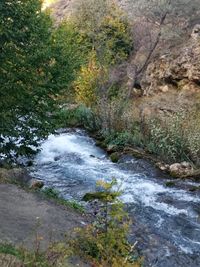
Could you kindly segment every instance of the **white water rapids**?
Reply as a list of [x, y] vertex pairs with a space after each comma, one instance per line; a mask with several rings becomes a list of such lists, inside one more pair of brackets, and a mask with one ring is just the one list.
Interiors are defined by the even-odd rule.
[[[138, 160], [131, 157], [124, 158], [119, 164], [115, 164], [110, 161], [104, 151], [95, 146], [95, 142], [82, 130], [77, 130], [50, 136], [41, 146], [41, 152], [36, 156], [34, 167], [30, 170], [34, 176], [43, 179], [46, 185], [58, 189], [65, 198], [81, 200], [82, 196], [87, 192], [95, 190], [95, 182], [100, 179], [111, 180], [113, 176], [117, 179], [123, 192], [122, 200], [128, 204], [130, 214], [136, 222], [133, 227], [134, 230], [139, 229], [146, 232], [149, 240], [145, 241], [147, 246], [159, 251], [147, 253], [147, 266], [171, 267], [180, 266], [195, 267], [200, 266], [199, 252], [200, 250], [200, 199], [198, 194], [194, 192], [192, 193], [185, 189], [184, 186], [169, 188], [164, 184], [170, 179], [167, 177], [161, 177], [150, 164], [142, 160]], [[187, 186], [187, 182], [182, 182], [182, 184]], [[137, 239], [137, 235], [132, 239]]]

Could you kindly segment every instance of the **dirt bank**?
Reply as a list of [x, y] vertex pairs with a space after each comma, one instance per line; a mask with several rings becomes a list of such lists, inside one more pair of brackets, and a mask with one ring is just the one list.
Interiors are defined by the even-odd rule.
[[23, 245], [29, 248], [33, 248], [36, 232], [36, 228], [41, 237], [41, 246], [46, 249], [51, 239], [56, 240], [60, 240], [64, 239], [64, 235], [65, 233], [69, 234], [73, 228], [84, 223], [85, 218], [69, 208], [58, 205], [52, 201], [44, 199], [44, 198], [36, 193], [27, 192], [21, 188], [11, 184], [0, 184], [0, 242], [11, 242], [17, 245]]

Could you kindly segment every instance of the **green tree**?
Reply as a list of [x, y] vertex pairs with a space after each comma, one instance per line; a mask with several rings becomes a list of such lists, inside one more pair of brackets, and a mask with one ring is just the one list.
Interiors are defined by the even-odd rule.
[[41, 10], [41, 0], [28, 0], [30, 1], [21, 0], [17, 1], [5, 0], [0, 1], [0, 100], [0, 153], [9, 156], [27, 154], [32, 151], [32, 146], [37, 146], [39, 140], [47, 136], [48, 132], [52, 131], [53, 127], [50, 114], [53, 112], [57, 105], [57, 95], [62, 89], [67, 88], [73, 78], [75, 65], [69, 65], [74, 60], [72, 51], [68, 49], [72, 36], [69, 36], [68, 43], [65, 44], [67, 33], [63, 35], [63, 28], [54, 29], [49, 15]]
[[78, 3], [73, 15], [73, 19], [76, 26], [83, 38], [88, 41], [88, 46], [96, 51], [97, 55], [97, 60], [103, 65], [111, 65], [119, 63], [127, 58], [130, 54], [133, 48], [133, 41], [131, 37], [131, 29], [127, 17], [123, 11], [118, 7], [116, 3], [108, 0], [101, 0], [97, 1], [93, 0], [86, 0], [82, 1], [80, 0]]

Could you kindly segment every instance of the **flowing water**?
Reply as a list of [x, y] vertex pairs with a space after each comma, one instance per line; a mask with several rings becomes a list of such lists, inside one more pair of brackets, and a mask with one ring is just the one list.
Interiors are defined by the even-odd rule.
[[129, 156], [123, 156], [117, 164], [111, 162], [104, 151], [95, 146], [95, 142], [82, 130], [73, 130], [66, 132], [61, 132], [56, 135], [50, 135], [48, 139], [41, 145], [41, 152], [36, 156], [34, 164], [30, 171], [34, 176], [43, 179], [46, 185], [58, 189], [65, 198], [70, 199], [75, 199], [80, 201], [83, 195], [87, 192], [95, 190], [96, 181], [102, 179], [111, 180], [113, 176], [117, 179], [123, 190], [122, 200], [127, 204], [129, 213], [133, 221], [131, 229], [130, 240], [132, 242], [138, 241], [138, 247], [143, 253], [145, 257], [145, 266], [166, 267], [174, 267], [178, 266], [185, 267], [200, 267], [200, 195], [196, 192], [191, 192], [187, 189], [197, 184], [191, 181], [176, 181], [176, 186], [170, 188], [165, 185], [170, 179], [159, 172], [149, 163], [143, 160], [139, 160]]

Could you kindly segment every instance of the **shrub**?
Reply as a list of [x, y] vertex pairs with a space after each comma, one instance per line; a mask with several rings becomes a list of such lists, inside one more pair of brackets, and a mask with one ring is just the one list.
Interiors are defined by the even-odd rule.
[[112, 132], [104, 131], [102, 133], [105, 139], [105, 143], [108, 145], [114, 145], [120, 148], [122, 148], [125, 146], [131, 146], [144, 147], [144, 138], [140, 130], [139, 125], [135, 124], [134, 124], [132, 128], [132, 130], [125, 130], [120, 132], [116, 132], [115, 130], [110, 131]]
[[133, 48], [133, 41], [131, 37], [130, 24], [129, 26], [128, 20], [125, 15], [116, 5], [112, 4], [109, 12], [102, 20], [102, 22], [99, 28], [99, 35], [97, 35], [97, 42], [100, 44], [97, 50], [101, 54], [103, 51], [104, 59], [105, 63], [111, 65], [119, 63], [124, 60], [128, 58]]
[[149, 138], [147, 142], [147, 147], [149, 151], [160, 156], [164, 159], [170, 162], [173, 162], [179, 160], [186, 160], [187, 158], [187, 147], [185, 139], [181, 130], [181, 127], [180, 122], [181, 124], [180, 118], [176, 117], [177, 118], [173, 117], [165, 121], [164, 125], [159, 121], [158, 120], [154, 120], [150, 121], [149, 126], [150, 133]]
[[74, 83], [74, 85], [76, 97], [77, 102], [83, 104], [88, 107], [90, 107], [95, 106], [97, 99], [98, 85], [98, 81], [100, 78], [101, 71], [99, 66], [98, 65], [96, 58], [95, 52], [92, 52], [90, 57], [89, 62], [86, 66], [82, 66], [80, 73]]
[[183, 111], [175, 115], [170, 116], [163, 121], [158, 120], [155, 119], [148, 122], [149, 134], [146, 138], [146, 145], [149, 151], [156, 154], [160, 156], [165, 160], [170, 162], [187, 160], [195, 162], [197, 164], [199, 164], [200, 152], [200, 134], [199, 136], [200, 128], [200, 120], [199, 111], [195, 109], [186, 113]]
[[54, 114], [52, 119], [54, 119], [57, 126], [57, 128], [74, 127], [80, 126], [79, 125], [79, 120], [78, 122], [76, 111], [77, 113], [77, 105], [76, 107], [70, 108], [63, 108], [59, 110], [59, 111]]
[[130, 133], [125, 131], [125, 132], [116, 133], [112, 139], [111, 139], [109, 143], [115, 145], [119, 147], [122, 147], [126, 145], [131, 145], [135, 144], [133, 142], [133, 135]]
[[134, 247], [129, 244], [127, 240], [127, 233], [128, 235], [130, 221], [127, 214], [124, 209], [124, 204], [118, 199], [121, 193], [118, 189], [116, 191], [112, 188], [117, 186], [116, 180], [114, 179], [109, 184], [100, 180], [97, 184], [99, 187], [100, 191], [93, 193], [89, 193], [84, 196], [83, 200], [90, 202], [94, 213], [95, 219], [93, 223], [82, 229], [77, 229], [77, 236], [72, 245], [76, 253], [78, 252], [81, 256], [92, 262], [96, 266], [108, 266], [117, 267], [140, 266], [138, 261], [134, 261]]
[[77, 105], [74, 107], [70, 107], [61, 109], [60, 111], [55, 114], [54, 114], [53, 118], [56, 122], [57, 128], [74, 127], [83, 127], [88, 130], [91, 131], [95, 131], [99, 129], [100, 127], [100, 122], [98, 118], [91, 109], [88, 108], [83, 105], [77, 106]]
[[95, 131], [99, 130], [100, 126], [100, 122], [98, 117], [91, 109], [87, 108], [84, 105], [80, 105], [76, 112], [76, 115], [77, 119], [82, 126], [86, 129], [90, 131]]
[[197, 106], [197, 109], [193, 109], [191, 112], [187, 113], [187, 117], [186, 115], [185, 118], [183, 125], [185, 138], [187, 139], [187, 144], [189, 153], [189, 157], [198, 165], [200, 165], [200, 110]]

